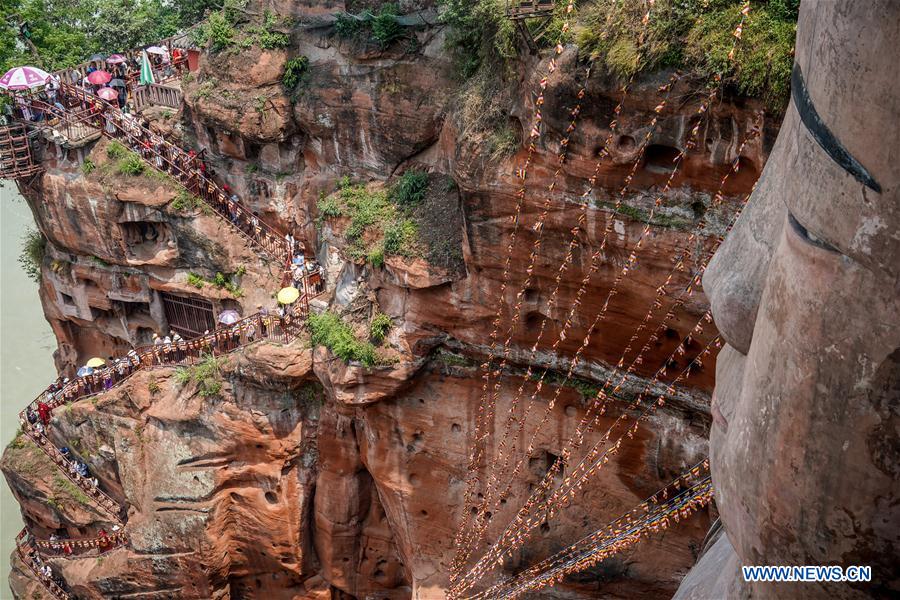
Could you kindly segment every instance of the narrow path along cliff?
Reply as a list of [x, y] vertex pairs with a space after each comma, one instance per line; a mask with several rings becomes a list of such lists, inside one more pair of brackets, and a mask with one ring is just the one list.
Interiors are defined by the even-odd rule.
[[[1, 142], [3, 176], [16, 181], [40, 230], [40, 300], [59, 347], [53, 355], [59, 375], [20, 415], [21, 430], [0, 463], [26, 522], [12, 558], [10, 584], [15, 598], [410, 598], [517, 597], [552, 584], [552, 598], [669, 597], [700, 554], [715, 511], [708, 471], [709, 400], [721, 341], [699, 283], [711, 256], [735, 224], [771, 151], [783, 110], [774, 72], [761, 89], [750, 89], [745, 65], [764, 19], [739, 1], [690, 15], [639, 1], [625, 11], [615, 51], [600, 34], [610, 2], [590, 3], [576, 12], [573, 3], [420, 2], [405, 4], [250, 1], [227, 3], [181, 33], [77, 64], [21, 64], [5, 83], [12, 116]], [[721, 59], [696, 73], [661, 59], [661, 30], [667, 27], [693, 44], [713, 43]], [[625, 72], [612, 59], [627, 46], [637, 59]]]

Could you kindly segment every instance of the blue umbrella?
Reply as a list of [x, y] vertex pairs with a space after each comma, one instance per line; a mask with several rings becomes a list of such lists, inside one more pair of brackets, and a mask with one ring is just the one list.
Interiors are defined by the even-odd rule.
[[76, 374], [80, 377], [93, 374], [94, 373], [94, 369], [92, 367], [84, 366], [80, 368], [79, 368]]

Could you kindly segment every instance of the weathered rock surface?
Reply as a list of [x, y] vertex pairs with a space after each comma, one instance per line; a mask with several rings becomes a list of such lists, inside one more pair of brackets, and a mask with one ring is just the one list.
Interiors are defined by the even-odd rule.
[[[900, 591], [900, 514], [897, 509], [900, 424], [900, 305], [898, 283], [900, 175], [892, 158], [897, 155], [890, 138], [900, 132], [900, 87], [889, 70], [889, 49], [900, 41], [900, 5], [881, 0], [867, 4], [803, 3], [800, 8], [792, 102], [761, 183], [733, 232], [714, 259], [703, 281], [726, 345], [718, 365], [710, 443], [712, 477], [727, 543], [724, 539], [692, 571], [677, 594], [679, 598], [710, 597], [726, 589], [735, 597], [770, 598], [894, 598]], [[871, 566], [872, 582], [746, 582], [733, 567], [718, 573], [718, 564]]]
[[[489, 351], [491, 324], [500, 307], [501, 339], [510, 338], [510, 366], [502, 380], [494, 429], [499, 435], [526, 366], [549, 367], [560, 380], [642, 231], [649, 207], [665, 182], [673, 151], [686, 146], [697, 102], [665, 111], [619, 215], [610, 210], [659, 99], [656, 89], [667, 74], [636, 83], [625, 105], [611, 159], [601, 166], [597, 188], [582, 198], [619, 95], [616, 84], [597, 74], [589, 81], [580, 121], [559, 178], [554, 179], [559, 145], [576, 90], [574, 49], [567, 49], [546, 93], [544, 127], [531, 168], [505, 290], [503, 271], [521, 182], [514, 174], [526, 150], [494, 156], [489, 149], [489, 132], [470, 128], [438, 27], [413, 28], [416, 49], [378, 48], [337, 39], [328, 27], [297, 27], [289, 51], [251, 50], [204, 56], [199, 76], [187, 83], [180, 125], [158, 124], [208, 152], [215, 174], [265, 219], [302, 239], [328, 271], [328, 294], [317, 302], [347, 311], [360, 303], [390, 315], [394, 325], [386, 343], [397, 362], [369, 369], [342, 361], [302, 340], [286, 346], [262, 344], [230, 357], [221, 397], [203, 399], [164, 370], [143, 374], [108, 395], [56, 412], [54, 439], [81, 442], [104, 486], [128, 505], [132, 547], [117, 550], [100, 564], [56, 561], [71, 585], [87, 598], [143, 593], [143, 597], [443, 598], [453, 540], [460, 519], [467, 451], [473, 441], [481, 388], [480, 365]], [[211, 298], [214, 312], [230, 307], [251, 314], [279, 288], [277, 268], [259, 259], [229, 227], [201, 211], [185, 216], [171, 211], [172, 189], [80, 172], [83, 155], [49, 161], [40, 185], [26, 194], [50, 245], [41, 292], [45, 311], [60, 341], [59, 365], [70, 369], [90, 356], [120, 353], [168, 325], [160, 293]], [[642, 244], [638, 264], [620, 284], [575, 373], [593, 385], [603, 385], [681, 251], [692, 267], [718, 234], [764, 164], [778, 121], [763, 115], [764, 136], [735, 155], [762, 107], [753, 101], [717, 103]], [[714, 360], [692, 374], [676, 399], [646, 422], [568, 511], [542, 529], [504, 569], [510, 573], [563, 547], [629, 509], [705, 455]], [[436, 268], [423, 259], [388, 256], [382, 268], [346, 260], [344, 230], [334, 222], [316, 226], [320, 193], [332, 193], [339, 178], [385, 181], [413, 166], [455, 181], [440, 217], [428, 223], [428, 235], [453, 241], [463, 258], [461, 269]], [[710, 518], [705, 514], [549, 592], [558, 598], [669, 597], [695, 558]], [[588, 403], [575, 386], [566, 386], [495, 523], [505, 524], [560, 453]], [[59, 516], [44, 505], [47, 490], [6, 461], [3, 466], [31, 525], [41, 531], [97, 526], [86, 509]], [[695, 290], [667, 326], [637, 372], [646, 378], [671, 352], [708, 307], [704, 295]], [[520, 139], [535, 111], [531, 92], [546, 65], [528, 58], [521, 81], [505, 81], [504, 118]], [[734, 160], [743, 163], [704, 237], [688, 243], [689, 233]], [[245, 266], [240, 299], [209, 285], [198, 291], [186, 281], [190, 270], [208, 276]], [[609, 222], [612, 231], [565, 340], [551, 351]], [[309, 57], [308, 76], [293, 97], [280, 85], [284, 61], [299, 54]], [[132, 249], [123, 223], [155, 223], [164, 245]], [[280, 15], [321, 15], [340, 9], [320, 2], [268, 2]], [[587, 215], [552, 311], [546, 305], [581, 212]], [[556, 388], [547, 383], [529, 412], [518, 406], [528, 434], [534, 429]], [[507, 328], [540, 231], [541, 245], [518, 322]], [[594, 442], [619, 413], [611, 410], [587, 440]], [[12, 589], [22, 598], [28, 577], [15, 570]], [[690, 345], [695, 352], [716, 333], [712, 325]], [[672, 294], [682, 291], [691, 275], [676, 271]], [[103, 164], [103, 142], [88, 150], [94, 163]], [[550, 213], [540, 230], [533, 227], [547, 199]], [[622, 391], [634, 396], [646, 380], [638, 378]], [[690, 352], [670, 365], [676, 373], [692, 359]], [[549, 319], [541, 341], [532, 353], [542, 319]], [[656, 314], [665, 314], [675, 297], [669, 294]]]

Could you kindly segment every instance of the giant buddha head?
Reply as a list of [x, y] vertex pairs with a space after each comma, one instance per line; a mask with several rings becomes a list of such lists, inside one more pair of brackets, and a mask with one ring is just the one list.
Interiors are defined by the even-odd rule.
[[897, 192], [900, 181], [900, 1], [806, 1], [800, 7], [791, 100], [773, 151], [748, 206], [707, 270], [703, 281], [720, 332], [727, 343], [719, 356], [710, 443], [712, 475], [724, 530], [742, 565], [872, 565], [872, 584], [750, 584], [732, 580], [730, 592], [755, 598], [858, 598], [889, 595], [900, 588], [900, 199]]

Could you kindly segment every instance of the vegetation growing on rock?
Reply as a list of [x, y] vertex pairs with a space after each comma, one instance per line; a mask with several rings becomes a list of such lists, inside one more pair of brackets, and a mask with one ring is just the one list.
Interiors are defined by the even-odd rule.
[[[350, 221], [344, 233], [348, 243], [347, 254], [354, 260], [367, 260], [375, 266], [382, 266], [385, 254], [412, 257], [420, 254], [417, 226], [406, 210], [393, 201], [390, 190], [351, 183], [348, 177], [340, 181], [338, 192], [319, 201], [318, 205], [321, 218], [347, 217]], [[410, 200], [405, 191], [402, 196], [404, 200]]]
[[40, 231], [33, 229], [27, 230], [22, 238], [22, 250], [19, 256], [18, 261], [29, 278], [40, 283], [41, 273], [41, 267], [46, 250], [46, 246], [47, 240]]
[[[582, 10], [578, 18], [577, 39], [580, 48], [615, 75], [625, 79], [638, 72], [670, 68], [686, 69], [706, 77], [719, 73], [743, 95], [763, 97], [774, 106], [783, 106], [788, 96], [799, 0], [773, 0], [763, 3], [755, 3], [744, 24], [742, 41], [737, 46], [733, 62], [727, 58], [735, 40], [732, 34], [741, 18], [740, 11], [743, 0], [660, 0], [655, 3], [646, 28], [641, 23], [646, 10], [642, 4], [627, 0], [599, 0]], [[645, 29], [649, 32], [641, 43], [639, 37]]]
[[192, 33], [193, 40], [200, 45], [209, 46], [213, 51], [218, 52], [235, 49], [246, 49], [256, 45], [265, 50], [283, 49], [289, 46], [290, 40], [287, 31], [293, 23], [289, 18], [281, 18], [267, 10], [260, 14], [245, 10], [249, 0], [225, 0], [220, 10], [211, 13]]
[[[582, 54], [620, 78], [626, 79], [637, 73], [669, 68], [684, 69], [704, 78], [719, 73], [741, 94], [763, 98], [774, 107], [784, 107], [788, 93], [799, 0], [771, 0], [754, 4], [744, 24], [742, 42], [738, 45], [733, 62], [727, 59], [734, 39], [732, 33], [740, 20], [743, 0], [659, 0], [654, 3], [647, 26], [648, 34], [640, 41], [646, 4], [631, 0], [596, 0], [580, 7], [571, 20], [575, 36], [561, 32], [565, 2], [559, 2], [537, 45], [547, 48], [561, 38], [564, 43], [576, 41]], [[489, 77], [501, 76], [519, 53], [519, 42], [512, 24], [505, 16], [505, 2], [501, 0], [446, 0], [441, 17], [450, 27], [447, 42], [460, 77], [466, 81], [487, 68]], [[524, 22], [533, 31], [546, 23], [541, 18]]]
[[405, 36], [404, 28], [398, 19], [400, 10], [397, 4], [388, 2], [381, 5], [376, 12], [367, 10], [358, 15], [343, 13], [337, 14], [334, 24], [334, 32], [340, 39], [359, 39], [364, 36], [384, 49]]
[[190, 366], [178, 367], [175, 372], [175, 381], [181, 385], [195, 384], [198, 393], [205, 398], [216, 397], [221, 393], [223, 382], [221, 370], [223, 365], [223, 360], [208, 353], [199, 363]]
[[311, 341], [313, 345], [325, 346], [336, 356], [347, 362], [356, 361], [367, 367], [372, 367], [380, 362], [376, 349], [372, 343], [357, 339], [352, 329], [339, 315], [330, 311], [326, 311], [320, 314], [313, 314], [309, 316], [308, 322], [311, 334]]
[[369, 333], [370, 337], [374, 343], [380, 344], [386, 336], [392, 325], [392, 321], [389, 315], [382, 313], [378, 313], [373, 318], [370, 324]]

